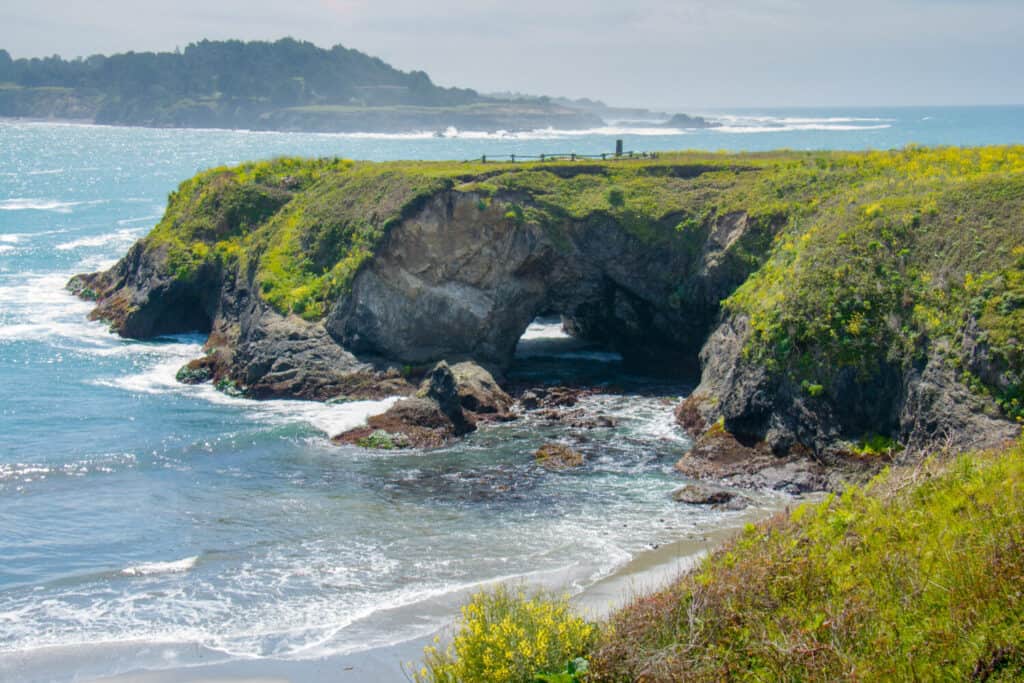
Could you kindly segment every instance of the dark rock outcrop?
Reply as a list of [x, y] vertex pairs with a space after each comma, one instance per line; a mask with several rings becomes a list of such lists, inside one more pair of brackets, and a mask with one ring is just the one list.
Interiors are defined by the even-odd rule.
[[731, 487], [742, 488], [779, 490], [793, 495], [834, 488], [836, 481], [831, 478], [832, 472], [802, 452], [780, 456], [773, 453], [763, 441], [746, 445], [719, 426], [712, 426], [675, 465], [676, 470], [692, 479], [718, 481]]
[[428, 372], [414, 396], [399, 400], [385, 413], [369, 418], [367, 427], [350, 430], [333, 438], [337, 442], [372, 448], [388, 448], [403, 447], [434, 448], [442, 446], [455, 438], [474, 431], [481, 412], [494, 417], [495, 412], [487, 413], [487, 409], [510, 405], [511, 400], [497, 385], [488, 371], [467, 361], [452, 368], [442, 360]]
[[698, 483], [684, 485], [672, 491], [671, 496], [677, 502], [693, 505], [712, 506], [717, 509], [740, 510], [751, 504], [749, 499], [732, 491], [713, 485]]
[[854, 370], [835, 372], [835, 382], [826, 396], [812, 397], [799, 383], [771, 373], [744, 357], [744, 347], [750, 332], [748, 321], [740, 316], [726, 318], [711, 335], [700, 354], [703, 371], [700, 386], [676, 409], [677, 422], [692, 434], [699, 435], [710, 425], [720, 419], [726, 432], [752, 443], [761, 443], [778, 456], [806, 449], [831, 466], [844, 460], [856, 441], [865, 434], [894, 434], [913, 453], [939, 446], [961, 448], [988, 447], [1017, 437], [1021, 428], [1003, 419], [991, 400], [972, 392], [955, 378], [951, 365], [940, 352], [933, 353], [921, 367], [901, 368], [881, 361], [875, 374], [867, 379], [855, 375]]
[[509, 412], [513, 404], [513, 399], [503, 390], [490, 372], [480, 366], [470, 362], [462, 362], [452, 366], [451, 371], [456, 383], [460, 403], [463, 409], [489, 419], [506, 419], [510, 417]]

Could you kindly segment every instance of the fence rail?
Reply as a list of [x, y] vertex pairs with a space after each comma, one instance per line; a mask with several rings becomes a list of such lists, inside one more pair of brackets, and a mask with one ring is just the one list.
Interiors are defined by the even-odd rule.
[[553, 161], [602, 160], [651, 159], [659, 158], [656, 152], [638, 152], [630, 151], [619, 153], [585, 154], [571, 153], [565, 153], [530, 155], [511, 154], [507, 155], [484, 155], [475, 159], [466, 160], [466, 163], [476, 162], [485, 163], [501, 163], [508, 162], [515, 163], [521, 161], [538, 161], [542, 162]]

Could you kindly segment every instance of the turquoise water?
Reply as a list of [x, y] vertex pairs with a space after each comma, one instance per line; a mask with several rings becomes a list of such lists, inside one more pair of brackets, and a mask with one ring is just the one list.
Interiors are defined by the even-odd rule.
[[590, 374], [626, 388], [625, 393], [589, 398], [588, 410], [617, 416], [617, 428], [570, 435], [590, 458], [584, 470], [556, 475], [533, 468], [530, 454], [541, 442], [566, 435], [556, 428], [526, 421], [484, 429], [449, 450], [384, 454], [331, 445], [326, 438], [385, 408], [385, 402], [330, 406], [288, 401], [252, 402], [173, 382], [175, 369], [198, 353], [203, 338], [185, 335], [143, 343], [118, 339], [85, 318], [90, 308], [61, 289], [71, 274], [107, 267], [158, 221], [168, 193], [183, 179], [208, 166], [284, 154], [344, 156], [361, 159], [464, 159], [483, 155], [610, 151], [619, 136], [633, 149], [891, 148], [905, 144], [1024, 143], [1024, 108], [997, 108], [719, 112], [724, 129], [673, 133], [614, 129], [575, 133], [358, 136], [135, 129], [0, 121], [0, 680], [56, 680], [242, 658], [306, 659], [353, 651], [431, 632], [450, 618], [462, 590], [496, 578], [527, 576], [531, 581], [578, 591], [649, 547], [729, 523], [729, 514], [700, 512], [673, 504], [666, 494], [680, 482], [671, 466], [689, 442], [672, 424], [672, 405], [686, 387], [625, 375], [612, 355], [562, 351], [556, 326], [532, 327], [517, 372], [541, 382], [566, 371]]

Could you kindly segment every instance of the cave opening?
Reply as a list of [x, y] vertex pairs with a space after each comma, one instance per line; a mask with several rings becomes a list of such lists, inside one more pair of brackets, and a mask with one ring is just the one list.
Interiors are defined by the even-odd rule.
[[616, 337], [581, 333], [592, 331], [575, 319], [552, 310], [546, 310], [532, 319], [518, 339], [507, 373], [508, 378], [515, 384], [556, 384], [570, 386], [619, 386], [623, 388], [665, 383], [689, 383], [692, 375], [684, 368], [666, 363], [663, 353], [655, 361], [646, 353], [649, 349], [623, 348]]
[[571, 322], [559, 314], [548, 311], [534, 318], [519, 337], [508, 373], [512, 380], [578, 385], [600, 383], [623, 372], [623, 356], [605, 344], [580, 338], [571, 334], [572, 327]]

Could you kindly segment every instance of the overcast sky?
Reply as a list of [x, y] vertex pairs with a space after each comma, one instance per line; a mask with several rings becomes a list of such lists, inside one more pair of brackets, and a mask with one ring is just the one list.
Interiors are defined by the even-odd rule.
[[291, 0], [2, 0], [0, 7], [0, 45], [15, 57], [57, 55], [68, 57], [133, 50], [172, 50], [202, 38], [276, 39], [287, 35], [326, 47], [339, 43], [379, 57], [401, 69], [425, 69], [438, 84], [472, 87], [482, 91], [510, 90], [539, 94], [598, 97], [612, 103], [692, 110], [703, 107], [1024, 103], [1024, 0]]

